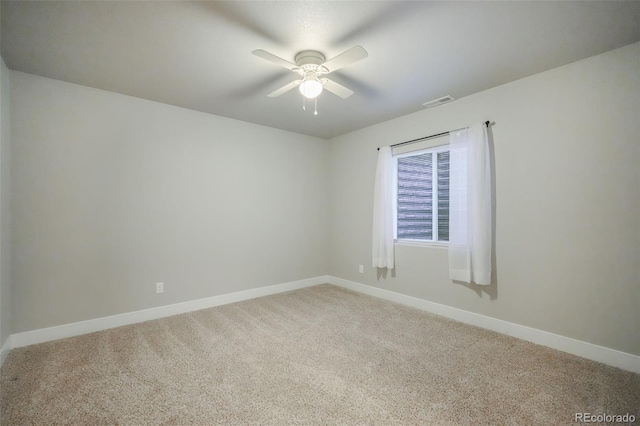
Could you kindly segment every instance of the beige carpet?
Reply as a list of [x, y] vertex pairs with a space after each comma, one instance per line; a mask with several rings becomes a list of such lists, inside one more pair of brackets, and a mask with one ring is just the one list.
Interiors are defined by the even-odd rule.
[[105, 424], [139, 425], [148, 424], [418, 424], [422, 425], [497, 424], [573, 424], [574, 412], [617, 414], [632, 413], [640, 424], [640, 376], [577, 357], [329, 285], [324, 285], [125, 327], [13, 350], [1, 370], [1, 420], [3, 425], [62, 424], [92, 425]]

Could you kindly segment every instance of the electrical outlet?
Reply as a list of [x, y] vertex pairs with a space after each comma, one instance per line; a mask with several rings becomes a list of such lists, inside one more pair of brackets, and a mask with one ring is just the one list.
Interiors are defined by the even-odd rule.
[[156, 293], [163, 293], [164, 291], [164, 284], [162, 283], [156, 283]]
[[359, 273], [364, 273], [364, 267], [363, 265], [359, 265]]

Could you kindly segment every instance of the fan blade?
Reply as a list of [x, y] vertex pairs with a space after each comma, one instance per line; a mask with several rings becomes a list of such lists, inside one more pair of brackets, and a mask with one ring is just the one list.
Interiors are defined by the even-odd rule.
[[285, 68], [293, 71], [298, 68], [295, 64], [289, 62], [277, 56], [265, 51], [261, 49], [253, 50], [252, 54], [268, 61]]
[[367, 57], [368, 55], [367, 51], [363, 47], [358, 45], [346, 51], [324, 63], [322, 66], [327, 69], [329, 73], [349, 65]]
[[266, 96], [271, 97], [277, 97], [298, 86], [299, 86], [302, 81], [303, 80], [296, 80], [274, 91], [268, 95]]
[[349, 97], [355, 92], [331, 80], [327, 79], [323, 79], [323, 88], [332, 93], [344, 99]]

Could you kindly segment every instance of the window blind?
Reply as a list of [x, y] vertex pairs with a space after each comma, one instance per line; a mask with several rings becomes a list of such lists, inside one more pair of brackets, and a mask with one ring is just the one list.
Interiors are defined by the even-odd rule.
[[432, 163], [433, 153], [427, 153], [419, 155], [398, 158], [397, 187], [397, 239], [432, 240], [433, 235], [432, 230], [433, 182]]
[[438, 183], [437, 187], [438, 201], [438, 241], [449, 241], [449, 164], [450, 158], [449, 151], [445, 151], [437, 153], [437, 179]]
[[449, 241], [449, 152], [441, 150], [436, 152], [429, 152], [420, 154], [398, 157], [397, 162], [397, 168], [396, 231], [398, 240]]

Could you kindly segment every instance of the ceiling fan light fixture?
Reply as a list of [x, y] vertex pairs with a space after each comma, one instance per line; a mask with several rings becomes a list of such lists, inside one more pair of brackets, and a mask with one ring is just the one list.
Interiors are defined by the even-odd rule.
[[304, 99], [315, 99], [325, 90], [341, 98], [346, 99], [352, 95], [353, 91], [332, 80], [320, 77], [343, 68], [367, 57], [368, 53], [363, 47], [358, 45], [327, 61], [322, 53], [314, 50], [307, 50], [299, 52], [295, 57], [295, 64], [261, 49], [254, 50], [251, 54], [294, 72], [303, 78], [287, 84], [267, 95], [270, 99], [277, 97], [287, 92], [297, 86]]
[[309, 99], [313, 99], [317, 97], [323, 90], [323, 86], [317, 77], [315, 73], [309, 72], [305, 77], [299, 88], [300, 93], [305, 97]]

